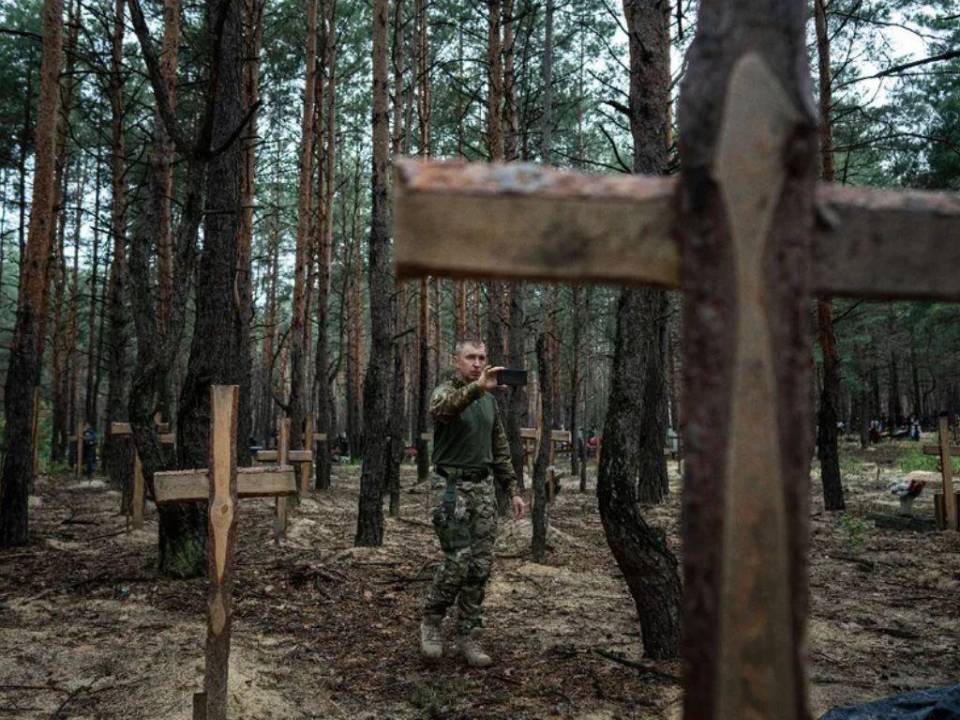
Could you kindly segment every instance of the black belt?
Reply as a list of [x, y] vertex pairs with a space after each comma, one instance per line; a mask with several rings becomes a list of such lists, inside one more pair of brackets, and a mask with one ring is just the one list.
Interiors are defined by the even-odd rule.
[[452, 479], [457, 481], [470, 482], [480, 481], [484, 480], [490, 476], [490, 472], [486, 469], [478, 470], [469, 470], [469, 471], [437, 467], [435, 472], [446, 479]]

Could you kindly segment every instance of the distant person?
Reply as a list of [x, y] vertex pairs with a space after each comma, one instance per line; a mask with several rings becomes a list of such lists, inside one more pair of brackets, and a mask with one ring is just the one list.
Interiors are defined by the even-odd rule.
[[909, 436], [911, 440], [920, 441], [921, 427], [919, 419], [915, 416], [910, 416], [909, 432]]
[[97, 434], [95, 430], [89, 423], [85, 423], [82, 435], [84, 470], [84, 474], [88, 480], [92, 479], [96, 464], [97, 438]]
[[586, 445], [583, 433], [581, 429], [578, 428], [575, 441], [575, 451], [578, 461], [582, 462], [586, 462]]
[[497, 373], [501, 368], [488, 366], [485, 345], [481, 340], [460, 340], [455, 347], [452, 376], [435, 388], [430, 401], [430, 412], [435, 426], [433, 460], [436, 472], [432, 485], [438, 499], [433, 512], [433, 524], [445, 557], [424, 600], [420, 642], [422, 656], [436, 660], [444, 654], [440, 623], [451, 606], [457, 604], [457, 648], [471, 667], [488, 667], [493, 661], [478, 642], [478, 634], [483, 625], [483, 602], [493, 560], [493, 550], [497, 531], [498, 511], [494, 482], [499, 482], [511, 498], [514, 516], [518, 519], [524, 516], [525, 503], [518, 493], [509, 447], [496, 401], [490, 391], [497, 387]]

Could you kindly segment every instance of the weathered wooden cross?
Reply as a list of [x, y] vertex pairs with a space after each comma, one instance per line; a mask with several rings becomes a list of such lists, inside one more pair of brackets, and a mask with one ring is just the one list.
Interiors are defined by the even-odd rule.
[[207, 469], [160, 472], [154, 474], [154, 492], [157, 504], [208, 500], [208, 629], [205, 654], [204, 692], [194, 697], [194, 720], [225, 720], [226, 715], [232, 608], [233, 567], [236, 533], [236, 505], [239, 498], [286, 497], [297, 494], [293, 468], [288, 466], [237, 468], [236, 432], [237, 428], [238, 386], [211, 386], [211, 416], [209, 465]]
[[935, 517], [938, 526], [942, 529], [958, 530], [958, 497], [954, 490], [953, 479], [952, 456], [960, 456], [960, 447], [950, 445], [950, 432], [947, 414], [941, 414], [938, 419], [938, 446], [923, 446], [923, 454], [939, 456], [941, 465], [942, 491], [934, 495], [935, 505]]
[[[283, 466], [290, 465], [296, 468], [296, 473], [300, 480], [299, 492], [302, 497], [309, 493], [309, 482], [312, 472], [313, 453], [310, 449], [300, 450], [289, 450], [289, 443], [291, 424], [290, 417], [280, 417], [277, 424], [277, 449], [271, 450], [261, 450], [256, 453], [255, 462], [259, 464], [269, 464], [273, 463]], [[285, 534], [287, 526], [287, 496], [277, 496], [276, 501], [276, 535], [278, 539]], [[309, 417], [305, 435], [305, 439], [313, 435], [315, 442], [326, 437], [325, 433], [313, 433], [313, 420]]]
[[[134, 475], [133, 494], [131, 512], [131, 525], [133, 529], [141, 529], [143, 524], [145, 501], [145, 490], [142, 464], [138, 453], [134, 449]], [[157, 421], [156, 426], [159, 433], [159, 443], [166, 445], [174, 445], [176, 440], [175, 433], [169, 432], [169, 424]], [[132, 436], [132, 428], [130, 422], [112, 422], [110, 426], [110, 435], [119, 437]], [[82, 455], [78, 450], [78, 463]], [[78, 431], [78, 448], [81, 436]]]
[[804, 642], [808, 599], [806, 568], [810, 450], [809, 368], [812, 356], [806, 322], [810, 295], [960, 300], [960, 201], [955, 196], [820, 185], [814, 193], [815, 121], [803, 79], [806, 75], [803, 2], [702, 3], [700, 33], [710, 24], [712, 35], [694, 40], [680, 107], [682, 171], [680, 178], [630, 176], [592, 177], [533, 166], [401, 161], [397, 163], [395, 230], [398, 277], [437, 275], [680, 287], [684, 292], [685, 475], [684, 490], [684, 656], [687, 668], [684, 710], [686, 720], [800, 720], [808, 715]]

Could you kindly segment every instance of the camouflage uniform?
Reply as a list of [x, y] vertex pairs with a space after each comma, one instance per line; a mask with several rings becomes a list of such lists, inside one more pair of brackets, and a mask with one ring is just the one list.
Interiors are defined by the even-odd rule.
[[467, 382], [455, 374], [434, 389], [429, 410], [434, 421], [434, 460], [438, 471], [431, 480], [436, 503], [431, 517], [445, 555], [424, 603], [424, 616], [442, 617], [455, 601], [459, 610], [457, 629], [458, 635], [467, 635], [483, 625], [483, 602], [486, 586], [491, 570], [498, 515], [494, 480], [506, 484], [511, 496], [516, 494], [516, 480], [510, 458], [509, 447], [495, 400], [476, 382]]

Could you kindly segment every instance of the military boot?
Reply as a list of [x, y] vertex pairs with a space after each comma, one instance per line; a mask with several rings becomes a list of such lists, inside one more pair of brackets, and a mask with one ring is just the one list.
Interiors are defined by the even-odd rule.
[[438, 659], [442, 657], [443, 652], [443, 648], [441, 627], [442, 617], [435, 615], [424, 615], [420, 627], [420, 643], [421, 653], [424, 658], [431, 659]]
[[478, 640], [477, 633], [475, 632], [468, 635], [458, 635], [456, 642], [458, 651], [463, 655], [467, 663], [470, 667], [481, 668], [490, 666], [494, 661], [483, 649]]

